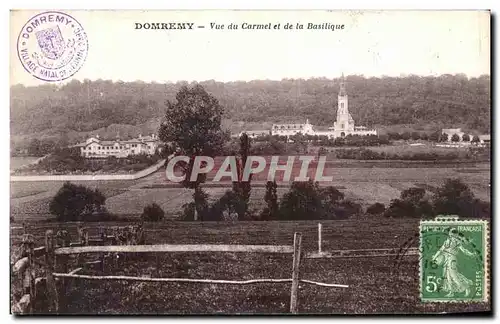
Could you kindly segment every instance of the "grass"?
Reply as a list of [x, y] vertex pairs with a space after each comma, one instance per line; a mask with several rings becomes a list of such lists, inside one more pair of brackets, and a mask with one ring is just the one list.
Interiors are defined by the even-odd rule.
[[[301, 266], [301, 278], [329, 283], [348, 284], [349, 288], [327, 288], [301, 284], [299, 291], [299, 313], [345, 314], [470, 312], [491, 310], [491, 305], [487, 303], [456, 304], [452, 303], [421, 303], [419, 299], [419, 282], [418, 259], [410, 256], [400, 261], [386, 257], [382, 258], [352, 259], [303, 259]], [[261, 284], [246, 286], [199, 284], [82, 281], [79, 285], [70, 281], [70, 289], [64, 296], [66, 307], [64, 311], [70, 313], [103, 314], [163, 313], [186, 314], [221, 313], [287, 313], [289, 309], [290, 284]], [[160, 267], [157, 275], [156, 260], [152, 254], [139, 259], [132, 259], [116, 268], [108, 264], [104, 274], [110, 275], [151, 276], [190, 278], [231, 279], [236, 280], [258, 278], [291, 278], [291, 255], [218, 253], [172, 253], [161, 255], [159, 261]], [[146, 243], [195, 244], [292, 244], [294, 231], [303, 233], [303, 251], [316, 251], [316, 222], [227, 222], [195, 223], [166, 221], [146, 224]], [[323, 250], [401, 247], [410, 240], [416, 248], [418, 231], [418, 220], [410, 219], [381, 219], [334, 221], [323, 221]], [[48, 229], [68, 228], [74, 240], [76, 236], [76, 224], [57, 224], [37, 224], [30, 230], [35, 236], [37, 246], [43, 244], [43, 233]], [[117, 224], [94, 224], [89, 224], [90, 236], [96, 235], [98, 226], [108, 226]], [[20, 230], [11, 229], [13, 245], [20, 243]]]
[[[383, 167], [375, 163], [367, 164], [363, 167], [355, 163], [350, 167], [338, 167], [334, 164], [326, 167], [325, 174], [333, 177], [333, 181], [325, 184], [338, 187], [348, 198], [360, 203], [365, 207], [376, 202], [380, 202], [387, 205], [391, 199], [397, 198], [402, 190], [415, 186], [423, 187], [430, 190], [441, 186], [447, 178], [459, 178], [468, 184], [478, 198], [490, 202], [490, 165], [486, 163], [459, 165], [452, 167], [440, 167], [436, 166], [422, 167], [389, 167], [383, 163]], [[142, 179], [131, 181], [82, 181], [76, 183], [99, 189], [107, 197], [106, 206], [111, 213], [128, 216], [137, 217], [148, 203], [157, 202], [164, 210], [168, 219], [176, 219], [179, 215], [184, 204], [192, 201], [192, 190], [182, 188], [166, 181], [163, 170]], [[49, 213], [48, 207], [51, 199], [64, 182], [11, 182], [11, 213], [16, 221], [41, 221], [53, 218]], [[268, 174], [263, 173], [253, 178], [253, 185], [251, 195], [250, 208], [259, 211], [264, 207], [265, 182]], [[208, 183], [204, 186], [212, 201], [218, 198], [226, 191], [230, 189], [230, 183]], [[289, 183], [280, 183], [278, 194], [280, 198], [289, 189]], [[278, 173], [279, 177], [284, 173]]]
[[31, 163], [40, 158], [38, 157], [11, 157], [10, 160], [10, 169], [13, 170], [14, 170], [20, 167]]

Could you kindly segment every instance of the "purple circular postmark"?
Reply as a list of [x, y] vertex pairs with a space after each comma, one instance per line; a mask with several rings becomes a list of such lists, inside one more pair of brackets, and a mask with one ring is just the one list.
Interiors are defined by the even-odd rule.
[[25, 70], [38, 79], [51, 82], [64, 80], [75, 74], [82, 66], [86, 59], [88, 51], [88, 43], [87, 36], [82, 26], [71, 16], [62, 12], [48, 11], [39, 14], [31, 18], [23, 27], [18, 37], [17, 44], [18, 57]]

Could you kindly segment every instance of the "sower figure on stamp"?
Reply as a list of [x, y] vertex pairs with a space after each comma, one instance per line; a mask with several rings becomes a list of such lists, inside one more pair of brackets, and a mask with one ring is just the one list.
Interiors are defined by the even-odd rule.
[[442, 290], [449, 293], [445, 297], [451, 297], [456, 293], [460, 293], [465, 292], [465, 297], [469, 296], [471, 292], [471, 288], [473, 285], [473, 281], [469, 279], [459, 272], [457, 268], [457, 262], [459, 253], [462, 252], [468, 256], [473, 256], [475, 255], [463, 246], [464, 241], [460, 236], [459, 238], [457, 229], [453, 228], [449, 230], [447, 238], [441, 247], [431, 259], [439, 265], [443, 265], [443, 285]]

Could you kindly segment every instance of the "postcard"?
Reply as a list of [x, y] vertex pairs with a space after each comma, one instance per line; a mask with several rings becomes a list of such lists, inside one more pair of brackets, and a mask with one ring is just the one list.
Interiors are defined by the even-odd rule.
[[300, 10], [59, 10], [10, 10], [10, 243], [11, 315], [97, 315], [328, 314], [335, 315], [490, 314], [491, 216], [491, 15], [490, 11]]

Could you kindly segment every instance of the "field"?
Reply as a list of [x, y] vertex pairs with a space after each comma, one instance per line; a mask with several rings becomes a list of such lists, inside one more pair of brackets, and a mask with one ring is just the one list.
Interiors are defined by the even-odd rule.
[[[420, 303], [419, 298], [418, 257], [408, 256], [401, 259], [386, 257], [332, 259], [305, 259], [301, 268], [301, 278], [328, 283], [345, 284], [350, 288], [330, 288], [300, 284], [299, 313], [366, 313], [429, 313], [490, 311], [491, 304]], [[65, 312], [93, 314], [154, 313], [286, 313], [289, 309], [290, 287], [288, 283], [243, 286], [182, 283], [146, 283], [115, 281], [86, 281], [78, 286], [74, 280], [65, 297]], [[142, 179], [133, 181], [108, 181], [79, 183], [101, 190], [107, 197], [106, 206], [113, 214], [138, 218], [144, 205], [154, 201], [161, 205], [168, 217], [162, 223], [146, 224], [146, 240], [148, 244], [293, 244], [293, 232], [302, 232], [304, 251], [314, 251], [317, 245], [316, 222], [181, 222], [177, 221], [182, 204], [192, 201], [192, 191], [166, 181], [164, 172], [160, 171]], [[458, 177], [468, 184], [479, 198], [490, 201], [490, 165], [486, 163], [448, 164], [386, 162], [338, 161], [327, 165], [326, 173], [333, 176], [333, 182], [324, 184], [337, 186], [348, 197], [366, 206], [376, 201], [386, 203], [399, 196], [401, 191], [412, 186], [421, 186], [431, 191], [442, 184], [445, 179]], [[158, 261], [151, 255], [138, 259], [130, 259], [118, 268], [107, 267], [105, 274], [153, 277], [199, 278], [239, 280], [261, 278], [291, 278], [291, 255], [228, 253], [172, 253], [160, 255]], [[398, 248], [409, 242], [412, 247], [417, 247], [418, 221], [413, 219], [366, 218], [341, 221], [323, 221], [323, 250], [381, 248]], [[46, 222], [53, 218], [48, 211], [49, 202], [63, 183], [57, 182], [11, 182], [11, 215], [14, 219], [11, 230], [12, 257], [14, 257], [21, 241], [20, 221], [27, 221], [28, 232], [34, 234], [37, 247], [43, 244], [45, 230], [67, 229], [76, 239], [76, 223]], [[257, 177], [253, 182], [250, 208], [262, 210], [265, 182]], [[230, 183], [208, 183], [204, 185], [212, 200], [217, 198], [230, 188]], [[124, 226], [125, 222], [87, 223], [91, 236], [96, 235], [98, 226]], [[277, 191], [280, 198], [288, 189], [289, 183], [280, 183]]]
[[40, 158], [38, 157], [11, 157], [10, 160], [10, 169], [13, 170], [14, 170], [20, 167], [31, 163]]
[[[490, 303], [466, 304], [440, 303], [423, 303], [419, 302], [418, 267], [418, 257], [408, 256], [398, 260], [393, 257], [337, 259], [303, 259], [301, 269], [301, 278], [329, 283], [346, 284], [350, 288], [332, 288], [300, 284], [298, 305], [300, 313], [368, 314], [379, 313], [429, 313], [487, 311], [491, 309]], [[159, 313], [287, 313], [289, 308], [290, 283], [241, 286], [182, 283], [154, 283], [86, 281], [78, 286], [74, 281], [65, 297], [67, 307], [65, 312], [90, 314]], [[291, 278], [291, 255], [229, 253], [172, 253], [161, 255], [159, 260], [160, 268], [156, 274], [156, 261], [154, 256], [128, 262], [119, 268], [107, 268], [106, 275], [154, 276], [184, 278], [231, 279], [237, 280], [261, 278]], [[226, 222], [220, 223], [164, 222], [160, 224], [146, 224], [146, 243], [193, 244], [293, 244], [293, 232], [301, 232], [303, 236], [303, 248], [306, 252], [316, 250], [316, 222]], [[412, 247], [417, 247], [418, 221], [409, 219], [379, 219], [373, 220], [323, 221], [323, 249], [399, 248], [410, 241]], [[76, 224], [39, 224], [28, 230], [35, 235], [37, 246], [43, 244], [44, 230], [63, 228], [68, 229], [72, 237], [76, 238]], [[21, 230], [12, 228], [12, 244], [19, 244]], [[119, 224], [94, 224], [89, 224], [90, 235], [96, 235], [98, 226], [123, 225]]]
[[[442, 184], [448, 178], [459, 178], [469, 185], [477, 197], [490, 202], [490, 163], [469, 163], [463, 164], [451, 163], [441, 164], [410, 162], [406, 163], [402, 162], [346, 161], [338, 161], [327, 164], [325, 174], [333, 176], [333, 181], [321, 184], [337, 186], [347, 197], [360, 203], [365, 207], [376, 202], [387, 204], [393, 199], [398, 197], [401, 191], [413, 186], [421, 186], [431, 191]], [[133, 181], [103, 181], [78, 183], [102, 190], [107, 198], [106, 205], [109, 211], [116, 214], [137, 217], [147, 203], [156, 202], [164, 209], [169, 219], [177, 219], [183, 204], [192, 201], [192, 191], [166, 181], [164, 171], [161, 170], [145, 178]], [[15, 221], [43, 221], [51, 218], [48, 207], [51, 199], [62, 185], [62, 182], [11, 182], [11, 214]], [[254, 177], [251, 195], [250, 208], [258, 211], [263, 208], [265, 188], [266, 172]], [[220, 183], [208, 183], [204, 185], [211, 199], [219, 198], [231, 185], [226, 181], [225, 185]], [[278, 193], [280, 197], [289, 189], [289, 183], [279, 183]], [[214, 177], [213, 173], [208, 177]], [[294, 172], [298, 172], [296, 167]]]

